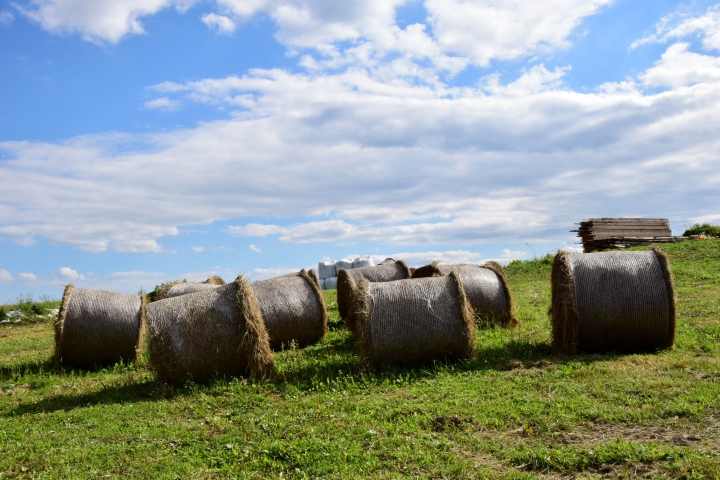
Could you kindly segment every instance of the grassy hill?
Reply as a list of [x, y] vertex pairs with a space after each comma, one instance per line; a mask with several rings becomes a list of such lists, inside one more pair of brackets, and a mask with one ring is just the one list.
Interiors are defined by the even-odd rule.
[[47, 361], [54, 346], [51, 321], [0, 325], [0, 478], [318, 478], [519, 478], [596, 477], [718, 478], [720, 458], [720, 240], [708, 240], [662, 246], [670, 258], [678, 292], [679, 312], [677, 347], [671, 351], [645, 355], [592, 355], [561, 357], [551, 355], [547, 312], [550, 298], [550, 258], [510, 264], [507, 272], [523, 326], [514, 330], [480, 329], [476, 342], [477, 360], [425, 368], [387, 370], [380, 374], [360, 369], [357, 347], [338, 319], [334, 292], [326, 292], [331, 318], [331, 331], [326, 340], [311, 348], [286, 350], [275, 357], [281, 376], [270, 383], [220, 379], [208, 386], [190, 385], [175, 389], [158, 384], [146, 366], [121, 365], [90, 372], [52, 367]]

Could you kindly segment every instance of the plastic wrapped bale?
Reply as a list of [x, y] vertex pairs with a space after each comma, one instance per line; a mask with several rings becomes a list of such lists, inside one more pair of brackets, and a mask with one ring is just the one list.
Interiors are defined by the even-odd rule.
[[338, 275], [340, 271], [344, 269], [348, 270], [353, 269], [353, 259], [349, 258], [348, 258], [337, 261], [335, 264], [336, 272], [336, 276]]
[[337, 288], [338, 278], [339, 277], [332, 277], [330, 278], [326, 278], [324, 281], [324, 289], [327, 290], [332, 290]]
[[569, 254], [561, 251], [555, 256], [552, 268], [552, 302], [551, 307], [553, 348], [556, 353], [573, 354], [580, 352], [597, 353], [614, 351], [620, 353], [649, 352], [670, 348], [674, 345], [676, 326], [676, 307], [673, 281], [667, 258], [662, 251], [655, 249], [651, 251], [613, 252]]
[[258, 302], [269, 338], [271, 348], [280, 349], [293, 343], [303, 346], [317, 342], [327, 334], [327, 316], [323, 295], [315, 279], [307, 271], [303, 270], [292, 276], [284, 276], [262, 281], [258, 281], [251, 284]]
[[275, 373], [273, 356], [259, 306], [252, 287], [243, 276], [238, 276], [234, 282], [220, 287], [162, 300], [149, 304], [147, 310], [149, 337], [148, 347], [150, 364], [160, 381], [173, 384], [180, 384], [190, 381], [203, 384], [216, 375], [241, 376], [251, 376], [255, 378], [269, 378]]
[[450, 358], [465, 359], [474, 357], [473, 345], [475, 332], [472, 313], [460, 277], [454, 272], [447, 276], [412, 280], [372, 283], [363, 278], [353, 293], [353, 302], [349, 316], [353, 316], [358, 327], [362, 363], [368, 366], [376, 367], [382, 364], [408, 365], [415, 364], [425, 364]]
[[354, 260], [353, 261], [353, 269], [355, 269], [374, 266], [374, 263], [371, 257], [367, 256], [363, 257], [360, 257]]
[[54, 360], [56, 364], [68, 364], [83, 367], [89, 367], [115, 364], [119, 361], [137, 361], [144, 340], [146, 300], [144, 296], [97, 290], [79, 289], [70, 284], [65, 289], [55, 326], [55, 349]]
[[165, 284], [155, 296], [154, 294], [150, 301], [155, 301], [195, 292], [202, 290], [206, 290], [213, 287], [225, 285], [225, 281], [220, 276], [212, 276], [203, 281], [195, 281], [191, 282], [181, 281], [176, 281]]
[[335, 277], [337, 273], [336, 274], [335, 262], [318, 262], [318, 272], [319, 278], [323, 280], [327, 278]]
[[418, 268], [412, 273], [412, 279], [444, 276], [454, 271], [460, 275], [466, 290], [466, 294], [473, 310], [477, 324], [495, 324], [505, 327], [514, 327], [519, 324], [507, 279], [502, 266], [495, 262], [488, 262], [482, 266], [468, 263], [459, 263], [455, 264], [435, 262]]
[[371, 282], [386, 282], [410, 278], [410, 271], [407, 265], [401, 260], [399, 261], [381, 265], [350, 270], [342, 270], [338, 276], [337, 285], [337, 292], [338, 310], [341, 317], [351, 331], [355, 331], [354, 325], [351, 324], [348, 314], [351, 303], [352, 292], [360, 278], [364, 278]]

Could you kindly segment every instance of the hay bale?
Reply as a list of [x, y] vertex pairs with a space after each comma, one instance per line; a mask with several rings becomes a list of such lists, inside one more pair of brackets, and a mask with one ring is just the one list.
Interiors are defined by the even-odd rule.
[[473, 310], [475, 318], [477, 324], [494, 324], [506, 327], [514, 327], [519, 325], [507, 279], [502, 266], [495, 262], [488, 262], [482, 266], [470, 263], [444, 263], [435, 262], [417, 269], [412, 273], [412, 278], [442, 277], [456, 271], [461, 278], [465, 287], [466, 294]]
[[367, 256], [363, 257], [360, 257], [354, 260], [353, 261], [353, 269], [355, 269], [374, 266], [374, 263], [371, 257]]
[[408, 266], [401, 260], [399, 261], [371, 267], [367, 267], [350, 270], [344, 270], [339, 273], [337, 283], [337, 290], [338, 310], [341, 317], [345, 321], [351, 331], [354, 331], [354, 326], [348, 323], [348, 314], [351, 302], [352, 291], [358, 282], [362, 277], [371, 282], [386, 282], [410, 278], [410, 272]]
[[128, 361], [137, 361], [144, 341], [146, 299], [143, 296], [97, 290], [78, 289], [71, 284], [65, 288], [57, 319], [54, 324], [55, 330], [55, 349], [54, 360], [56, 364], [68, 364], [84, 367], [111, 365], [123, 360]]
[[[212, 276], [203, 281], [196, 281], [190, 282], [177, 280], [163, 285], [158, 294], [151, 298], [151, 301], [157, 301], [163, 299], [207, 289], [207, 285], [213, 286], [221, 286], [226, 284], [222, 278], [218, 276]], [[174, 291], [173, 295], [169, 295], [171, 291]], [[198, 285], [206, 285], [202, 287], [198, 287]]]
[[318, 270], [319, 278], [325, 280], [323, 279], [334, 277], [336, 276], [335, 262], [318, 262]]
[[331, 278], [326, 278], [324, 281], [323, 288], [326, 290], [332, 290], [337, 288], [338, 278], [339, 277], [329, 277]]
[[379, 265], [386, 265], [395, 263], [395, 260], [391, 258], [387, 257], [389, 258], [387, 258], [378, 264]]
[[204, 284], [221, 286], [222, 285], [226, 285], [226, 283], [221, 277], [214, 275], [202, 282]]
[[259, 307], [252, 288], [245, 278], [240, 275], [232, 284], [166, 299], [149, 304], [147, 311], [149, 335], [149, 356], [150, 364], [160, 381], [176, 384], [192, 381], [198, 383], [206, 382], [216, 375], [247, 376], [258, 378], [268, 378], [275, 373], [273, 356]]
[[303, 270], [291, 276], [284, 276], [252, 283], [252, 287], [258, 302], [269, 338], [271, 348], [279, 349], [294, 342], [301, 346], [317, 342], [326, 335], [328, 318], [325, 307], [324, 298], [314, 275]]
[[455, 272], [443, 277], [373, 283], [363, 278], [353, 293], [353, 303], [350, 314], [358, 326], [362, 362], [367, 366], [377, 366], [381, 364], [423, 364], [448, 358], [472, 358], [474, 354], [473, 345], [475, 332], [472, 315], [460, 277]]
[[552, 302], [551, 307], [553, 348], [556, 353], [573, 354], [580, 352], [649, 352], [673, 347], [676, 325], [676, 311], [673, 281], [667, 258], [662, 251], [655, 249], [651, 251], [634, 252], [610, 252], [583, 254], [569, 254], [561, 251], [555, 256], [552, 269]]
[[172, 298], [178, 296], [196, 292], [199, 291], [208, 290], [217, 288], [222, 285], [213, 284], [199, 283], [178, 283], [173, 286], [167, 292], [164, 296], [164, 298]]

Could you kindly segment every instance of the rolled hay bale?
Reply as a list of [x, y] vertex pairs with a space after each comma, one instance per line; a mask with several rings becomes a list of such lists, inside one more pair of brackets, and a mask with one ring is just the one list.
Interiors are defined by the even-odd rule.
[[258, 281], [251, 284], [258, 302], [269, 338], [271, 348], [277, 350], [292, 343], [304, 346], [314, 343], [320, 340], [326, 335], [328, 319], [323, 296], [315, 276], [303, 270], [292, 276], [284, 276], [262, 281]]
[[[183, 281], [176, 281], [170, 282], [164, 285], [151, 301], [155, 301], [195, 292], [197, 291], [204, 290], [217, 286], [221, 286], [226, 284], [222, 278], [218, 276], [212, 276], [203, 281], [195, 281], [191, 282]], [[170, 292], [174, 292], [171, 296]]]
[[445, 276], [455, 271], [461, 278], [477, 324], [494, 324], [506, 327], [516, 327], [519, 323], [507, 279], [502, 266], [496, 262], [491, 261], [481, 265], [466, 263], [443, 263], [437, 262], [415, 269], [412, 275], [412, 279]]
[[143, 346], [146, 322], [145, 318], [146, 302], [144, 296], [97, 290], [79, 289], [70, 284], [65, 289], [57, 319], [54, 324], [55, 332], [55, 349], [54, 360], [56, 364], [67, 364], [83, 367], [89, 367], [115, 364], [119, 361], [137, 361]]
[[363, 257], [360, 257], [354, 260], [353, 261], [353, 269], [355, 269], [374, 266], [374, 263], [371, 257], [367, 256]]
[[332, 290], [337, 288], [338, 278], [339, 277], [329, 277], [331, 278], [326, 278], [324, 281], [323, 288], [326, 290]]
[[464, 359], [474, 357], [473, 346], [475, 331], [472, 313], [460, 277], [454, 271], [449, 276], [375, 283], [361, 278], [353, 294], [353, 302], [349, 316], [355, 317], [360, 339], [361, 361], [367, 366], [376, 367], [382, 364], [423, 364], [448, 358]]
[[372, 267], [367, 267], [350, 270], [341, 270], [338, 275], [337, 286], [337, 292], [338, 310], [341, 317], [351, 331], [355, 331], [354, 326], [349, 323], [348, 314], [351, 303], [352, 290], [356, 287], [357, 282], [362, 278], [374, 283], [377, 282], [386, 282], [410, 278], [410, 270], [403, 260]]
[[379, 265], [384, 265], [391, 264], [395, 263], [395, 260], [391, 258], [387, 257], [389, 258], [387, 258], [378, 264]]
[[346, 258], [335, 262], [336, 273], [335, 276], [337, 276], [342, 269], [353, 269], [353, 259], [349, 258]]
[[320, 279], [324, 279], [334, 277], [336, 276], [335, 262], [318, 262], [318, 274]]
[[273, 356], [259, 306], [252, 287], [241, 274], [233, 283], [155, 302], [148, 305], [147, 316], [149, 335], [148, 347], [150, 364], [160, 381], [173, 384], [181, 384], [188, 381], [199, 383], [206, 382], [215, 375], [246, 376], [263, 379], [271, 377], [275, 372]]
[[650, 352], [670, 348], [674, 345], [676, 326], [676, 307], [673, 281], [667, 258], [661, 250], [653, 249], [652, 251], [630, 252], [613, 252], [569, 254], [561, 251], [555, 256], [552, 268], [552, 299], [551, 308], [553, 349], [556, 353], [573, 354], [580, 352], [597, 353], [614, 351], [620, 353]]

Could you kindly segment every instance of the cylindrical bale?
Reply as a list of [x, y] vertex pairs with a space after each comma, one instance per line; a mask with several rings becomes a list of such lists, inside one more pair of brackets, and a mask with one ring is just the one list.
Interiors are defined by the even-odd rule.
[[336, 274], [335, 276], [337, 276], [341, 270], [345, 269], [348, 270], [353, 269], [353, 259], [349, 258], [346, 258], [335, 262]]
[[443, 263], [436, 262], [416, 269], [412, 275], [413, 279], [419, 278], [438, 277], [447, 275], [451, 272], [456, 272], [461, 278], [477, 324], [494, 324], [506, 327], [514, 327], [519, 324], [507, 279], [502, 266], [495, 262], [488, 262], [482, 266], [470, 263]]
[[422, 364], [449, 358], [472, 358], [474, 354], [473, 345], [475, 332], [471, 310], [460, 277], [454, 272], [444, 277], [374, 283], [362, 278], [353, 294], [353, 303], [350, 314], [359, 326], [361, 358], [366, 366], [378, 366], [382, 364]]
[[367, 256], [363, 257], [360, 257], [354, 260], [353, 261], [353, 269], [355, 269], [374, 266], [374, 263], [371, 257]]
[[55, 326], [55, 352], [54, 359], [56, 364], [68, 364], [84, 367], [111, 365], [123, 360], [128, 361], [137, 361], [144, 339], [146, 302], [144, 296], [97, 290], [77, 289], [71, 283], [65, 289]]
[[320, 279], [324, 279], [334, 277], [336, 276], [335, 262], [318, 262], [318, 273]]
[[304, 270], [292, 276], [286, 276], [255, 282], [251, 284], [258, 302], [269, 338], [271, 348], [280, 349], [293, 343], [303, 346], [319, 341], [326, 335], [328, 319], [323, 296], [316, 279]]
[[260, 310], [253, 289], [244, 277], [239, 276], [232, 284], [154, 302], [148, 305], [147, 314], [149, 334], [149, 356], [150, 364], [160, 380], [167, 383], [180, 384], [189, 381], [200, 383], [206, 382], [216, 375], [251, 376], [258, 378], [268, 378], [275, 373], [273, 356]]
[[620, 353], [649, 352], [670, 348], [674, 345], [676, 325], [676, 312], [674, 286], [667, 258], [662, 251], [655, 249], [651, 251], [613, 252], [570, 254], [561, 251], [555, 256], [552, 269], [552, 303], [551, 307], [553, 348], [556, 353], [573, 354], [580, 352], [596, 353], [613, 351]]
[[205, 290], [213, 289], [217, 288], [222, 285], [213, 284], [197, 283], [177, 283], [168, 291], [164, 298], [170, 298], [195, 292]]
[[332, 290], [337, 288], [338, 278], [339, 277], [329, 277], [331, 278], [326, 278], [324, 281], [324, 289], [327, 290]]
[[384, 265], [391, 264], [395, 263], [395, 260], [392, 258], [389, 257], [387, 258], [378, 264], [379, 265]]
[[338, 310], [341, 317], [351, 331], [355, 332], [355, 326], [351, 324], [348, 314], [351, 303], [352, 290], [356, 287], [357, 282], [362, 278], [374, 283], [377, 282], [386, 282], [410, 278], [410, 270], [403, 260], [399, 261], [380, 265], [372, 267], [367, 267], [350, 270], [344, 270], [338, 275], [337, 286], [337, 292]]

